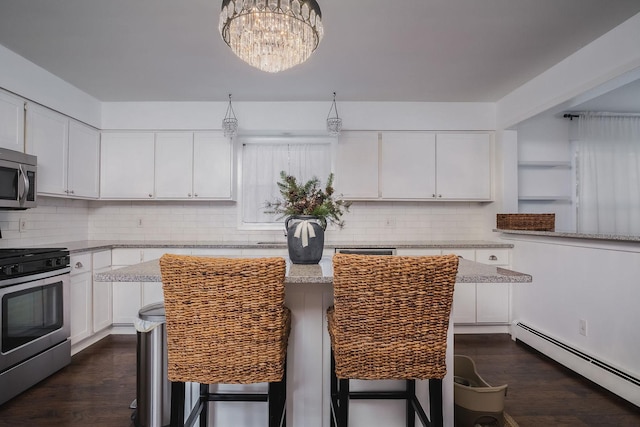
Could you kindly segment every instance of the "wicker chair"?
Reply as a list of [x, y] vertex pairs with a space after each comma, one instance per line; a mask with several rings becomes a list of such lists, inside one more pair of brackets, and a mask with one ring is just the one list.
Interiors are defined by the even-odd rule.
[[[349, 399], [406, 399], [406, 426], [414, 427], [416, 414], [424, 426], [443, 426], [442, 381], [446, 373], [446, 341], [458, 264], [456, 255], [408, 257], [335, 254], [333, 259], [334, 305], [327, 310], [329, 332], [331, 339], [331, 426], [348, 426]], [[376, 380], [406, 380], [406, 389], [402, 391], [349, 392], [349, 379]], [[415, 394], [415, 379], [429, 379], [430, 421]]]
[[[193, 425], [199, 415], [201, 427], [207, 425], [207, 401], [264, 401], [269, 403], [269, 427], [284, 426], [286, 390], [286, 354], [290, 325], [290, 311], [284, 304], [284, 281], [286, 265], [284, 258], [255, 258], [249, 259], [184, 256], [165, 254], [160, 260], [165, 303], [168, 359], [168, 378], [172, 382], [171, 427]], [[215, 393], [209, 391], [209, 384], [245, 384], [269, 382], [267, 393]], [[185, 382], [200, 383], [200, 397], [185, 423]]]

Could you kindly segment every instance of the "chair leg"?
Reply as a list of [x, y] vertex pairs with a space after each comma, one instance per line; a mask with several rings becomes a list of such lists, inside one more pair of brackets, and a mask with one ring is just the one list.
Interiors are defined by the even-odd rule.
[[285, 359], [283, 376], [281, 381], [277, 382], [272, 382], [268, 384], [268, 412], [269, 421], [268, 423], [269, 427], [286, 427], [286, 384], [287, 378], [286, 374], [287, 368], [287, 364]]
[[338, 427], [348, 427], [349, 403], [349, 379], [338, 379], [338, 408], [337, 421]]
[[443, 402], [442, 379], [429, 379], [429, 392], [430, 414], [431, 425], [435, 427], [443, 427]]
[[171, 408], [170, 423], [171, 427], [184, 427], [185, 401], [185, 382], [171, 382]]
[[406, 427], [415, 427], [415, 415], [414, 402], [416, 398], [415, 393], [415, 380], [406, 380], [406, 392], [407, 396], [406, 401]]
[[330, 381], [330, 427], [336, 427], [337, 407], [337, 378], [335, 372], [335, 359], [334, 354], [332, 349], [331, 352]]
[[200, 398], [202, 409], [200, 413], [199, 422], [199, 427], [208, 427], [208, 413], [209, 403], [208, 399], [209, 389], [209, 384], [200, 384]]
[[282, 382], [273, 382], [268, 384], [268, 416], [269, 418], [268, 427], [286, 427], [286, 387], [284, 383], [286, 380], [284, 377]]

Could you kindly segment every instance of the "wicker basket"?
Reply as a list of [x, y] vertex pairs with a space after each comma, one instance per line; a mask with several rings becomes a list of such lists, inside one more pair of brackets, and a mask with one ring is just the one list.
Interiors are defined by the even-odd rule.
[[551, 213], [547, 214], [497, 214], [497, 229], [514, 230], [546, 231], [555, 231], [555, 214]]

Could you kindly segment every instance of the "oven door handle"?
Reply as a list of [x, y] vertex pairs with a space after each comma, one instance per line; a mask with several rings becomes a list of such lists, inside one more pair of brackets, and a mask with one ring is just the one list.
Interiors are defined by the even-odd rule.
[[30, 189], [30, 185], [28, 177], [23, 168], [23, 165], [19, 165], [18, 194], [18, 201], [22, 204], [25, 202], [28, 195]]

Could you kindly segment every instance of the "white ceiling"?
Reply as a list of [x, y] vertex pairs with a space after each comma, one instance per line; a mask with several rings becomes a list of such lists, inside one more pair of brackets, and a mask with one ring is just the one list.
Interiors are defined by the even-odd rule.
[[282, 73], [270, 74], [254, 69], [235, 57], [221, 39], [217, 29], [221, 0], [0, 0], [0, 44], [44, 68], [101, 101], [224, 101], [231, 92], [235, 101], [313, 101], [330, 100], [334, 90], [338, 93], [338, 101], [496, 101], [513, 90], [640, 11], [639, 0], [319, 0], [326, 34], [318, 49], [306, 63]]

